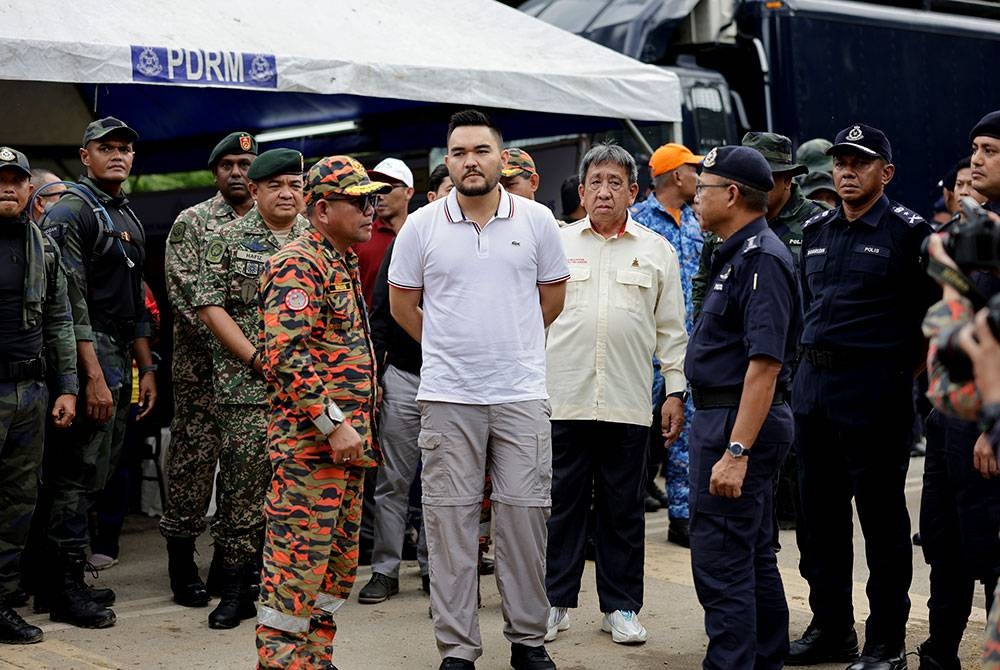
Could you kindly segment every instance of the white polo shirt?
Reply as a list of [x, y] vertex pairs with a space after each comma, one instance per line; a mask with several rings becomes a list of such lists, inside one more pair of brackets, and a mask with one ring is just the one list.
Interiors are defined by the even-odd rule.
[[537, 285], [567, 281], [569, 271], [555, 218], [545, 205], [507, 193], [502, 187], [497, 213], [483, 229], [463, 215], [455, 189], [447, 197], [433, 201], [410, 215], [396, 240], [388, 274], [389, 283], [398, 289], [423, 289], [422, 370], [417, 399], [468, 404], [497, 404], [547, 398], [545, 366], [545, 335]]

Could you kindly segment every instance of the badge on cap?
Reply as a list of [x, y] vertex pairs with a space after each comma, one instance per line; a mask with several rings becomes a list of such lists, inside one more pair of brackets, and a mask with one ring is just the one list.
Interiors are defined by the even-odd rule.
[[16, 157], [12, 150], [4, 146], [0, 151], [0, 160], [7, 161], [15, 161]]
[[710, 168], [714, 166], [716, 161], [717, 155], [717, 148], [713, 148], [705, 157], [703, 163], [704, 166]]
[[859, 125], [854, 125], [848, 133], [845, 138], [847, 140], [852, 142], [860, 140], [864, 138], [864, 135]]
[[251, 137], [246, 134], [244, 134], [239, 137], [239, 143], [240, 147], [243, 151], [247, 152], [251, 150], [253, 141]]
[[289, 309], [296, 312], [305, 309], [308, 305], [309, 301], [307, 293], [302, 289], [295, 288], [289, 291], [286, 295], [284, 301], [285, 306]]

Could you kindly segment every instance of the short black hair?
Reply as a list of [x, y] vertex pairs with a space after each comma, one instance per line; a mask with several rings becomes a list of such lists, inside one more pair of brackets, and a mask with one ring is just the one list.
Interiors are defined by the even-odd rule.
[[561, 202], [563, 215], [567, 216], [576, 210], [581, 204], [578, 187], [580, 183], [579, 177], [575, 175], [566, 179], [561, 186]]
[[467, 109], [455, 113], [450, 117], [447, 134], [446, 141], [450, 141], [450, 138], [455, 129], [464, 126], [486, 126], [492, 131], [497, 141], [499, 148], [503, 148], [503, 141], [502, 134], [498, 127], [494, 124], [488, 115], [476, 109]]
[[429, 174], [428, 191], [435, 192], [439, 189], [445, 178], [449, 178], [450, 176], [447, 166], [442, 163], [435, 167]]

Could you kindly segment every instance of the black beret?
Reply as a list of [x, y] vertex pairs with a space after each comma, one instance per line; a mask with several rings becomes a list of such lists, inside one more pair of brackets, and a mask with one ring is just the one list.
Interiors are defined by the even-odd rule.
[[885, 134], [877, 128], [864, 124], [854, 124], [840, 131], [837, 135], [833, 145], [826, 152], [830, 156], [846, 153], [859, 153], [866, 156], [879, 157], [890, 163], [892, 162], [892, 154], [890, 142]]
[[748, 147], [740, 146], [723, 146], [712, 149], [705, 157], [702, 163], [702, 171], [720, 176], [761, 191], [769, 192], [774, 186], [771, 167], [759, 151]]
[[250, 133], [239, 131], [231, 133], [224, 138], [215, 146], [210, 155], [208, 162], [208, 166], [211, 170], [215, 165], [223, 156], [228, 155], [250, 154], [257, 155], [258, 151], [258, 145], [256, 140]]
[[989, 113], [982, 117], [970, 133], [970, 142], [974, 141], [976, 137], [985, 136], [1000, 139], [1000, 109]]
[[302, 175], [304, 171], [304, 159], [302, 154], [296, 150], [284, 148], [278, 148], [261, 153], [252, 164], [247, 173], [248, 178], [252, 181], [259, 181], [277, 175], [291, 174]]

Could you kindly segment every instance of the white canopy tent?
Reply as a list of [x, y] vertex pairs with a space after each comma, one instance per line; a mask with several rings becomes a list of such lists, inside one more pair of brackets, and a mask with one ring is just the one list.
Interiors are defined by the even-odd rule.
[[[543, 22], [493, 0], [374, 0], [362, 5], [314, 0], [243, 0], [238, 3], [218, 3], [201, 0], [141, 1], [117, 4], [94, 0], [65, 3], [45, 0], [27, 5], [13, 0], [0, 0], [0, 92], [5, 104], [3, 142], [27, 145], [74, 145], [86, 120], [103, 114], [99, 92], [89, 101], [71, 93], [77, 84], [168, 86], [180, 97], [195, 87], [302, 93], [470, 105], [646, 121], [680, 122], [681, 91], [675, 74], [646, 65]], [[261, 112], [256, 131], [295, 124], [287, 113], [271, 116]], [[201, 109], [202, 120], [226, 114], [226, 109]], [[147, 114], [172, 114], [169, 97], [165, 109], [146, 110]]]

